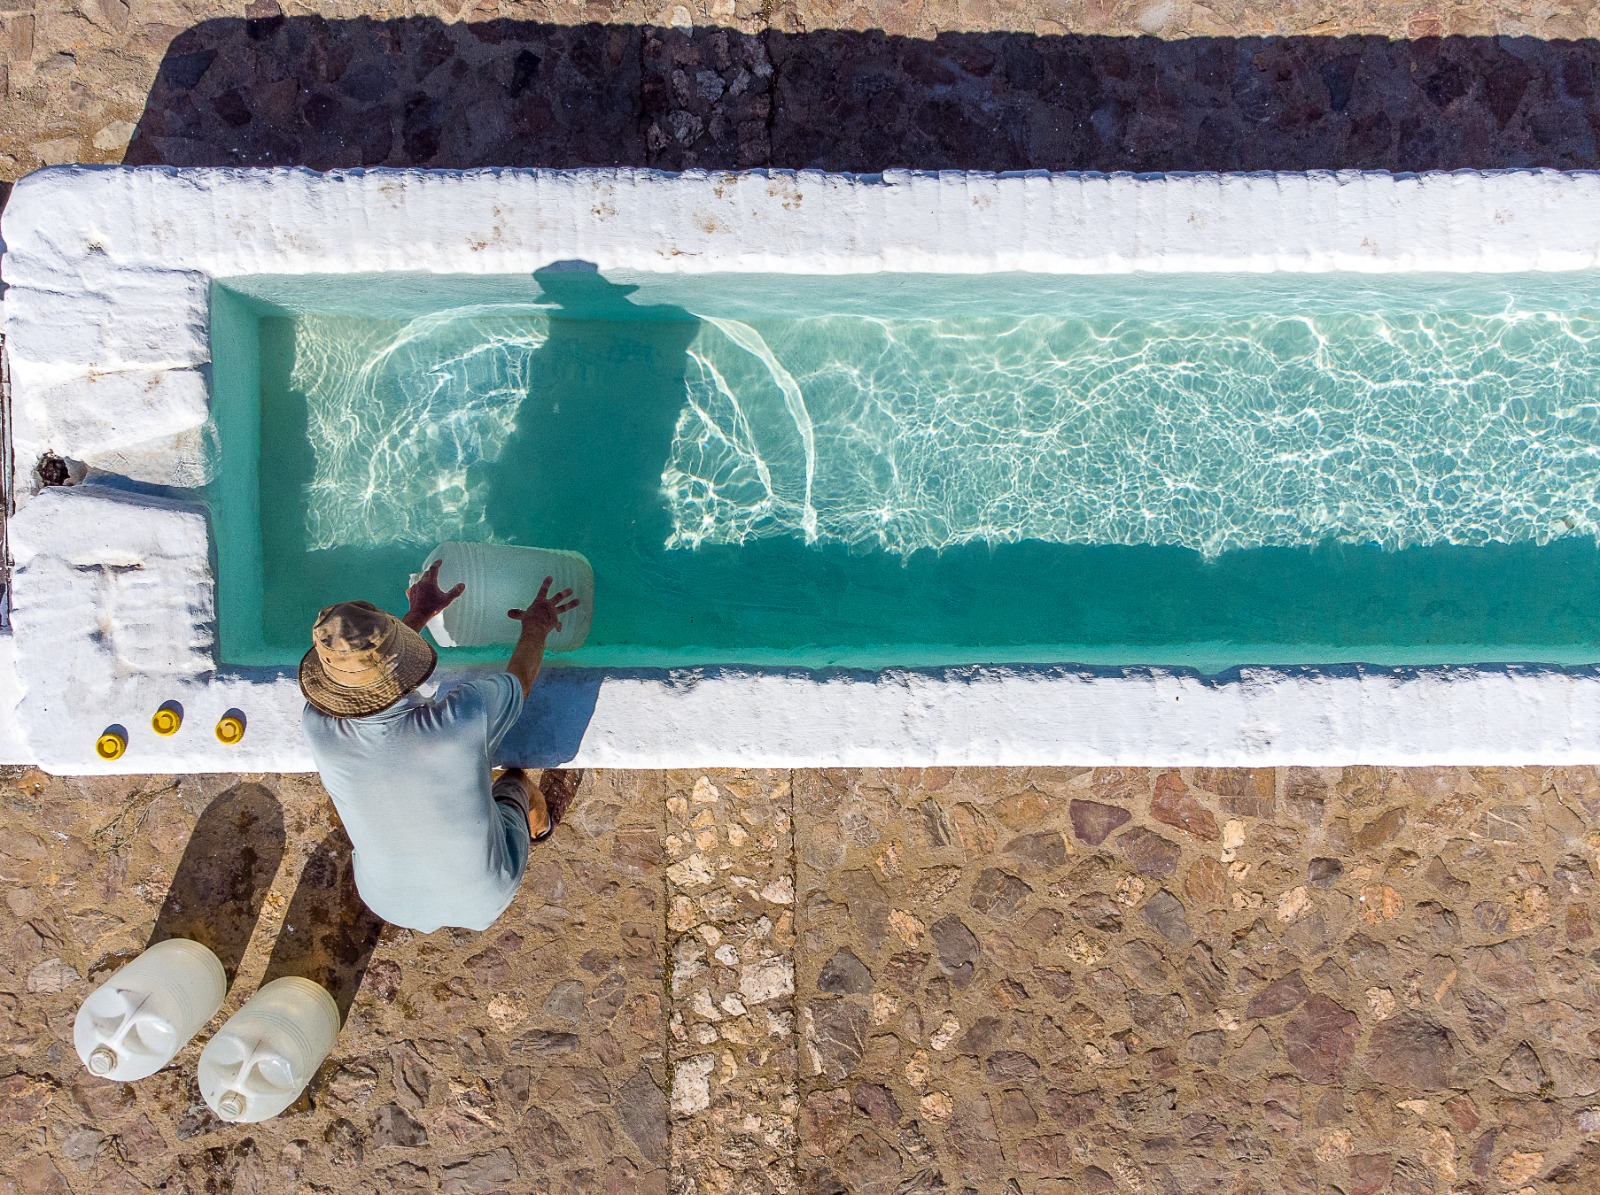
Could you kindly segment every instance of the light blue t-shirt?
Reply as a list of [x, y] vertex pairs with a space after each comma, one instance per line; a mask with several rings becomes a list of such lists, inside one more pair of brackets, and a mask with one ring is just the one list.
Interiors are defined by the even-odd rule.
[[514, 845], [491, 793], [491, 756], [522, 710], [525, 695], [515, 677], [504, 673], [460, 684], [430, 700], [414, 692], [389, 709], [363, 718], [332, 718], [307, 703], [301, 722], [317, 767], [354, 847], [354, 878], [363, 901], [383, 920], [426, 933], [445, 926], [482, 930], [488, 928], [512, 901], [526, 864], [526, 824], [514, 810], [521, 840]]

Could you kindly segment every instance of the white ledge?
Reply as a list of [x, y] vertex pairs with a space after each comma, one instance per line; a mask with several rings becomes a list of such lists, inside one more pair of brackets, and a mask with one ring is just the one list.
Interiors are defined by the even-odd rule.
[[[0, 748], [58, 771], [301, 770], [311, 765], [298, 733], [299, 695], [287, 670], [225, 670], [215, 660], [214, 594], [206, 520], [193, 500], [139, 497], [110, 483], [32, 493], [30, 465], [49, 448], [135, 480], [181, 489], [204, 480], [198, 446], [208, 387], [210, 279], [249, 274], [416, 272], [521, 275], [566, 259], [627, 271], [811, 273], [934, 272], [1504, 272], [1591, 269], [1600, 264], [1600, 175], [1533, 171], [1397, 176], [1355, 173], [1163, 176], [911, 174], [859, 177], [803, 172], [665, 175], [643, 170], [421, 172], [61, 167], [34, 174], [16, 186], [4, 217], [5, 330], [13, 367], [16, 456], [23, 507], [14, 520], [15, 632], [0, 648], [0, 705], [15, 700], [21, 737], [0, 734]], [[1600, 762], [1600, 677], [1588, 669], [1245, 670], [1217, 682], [1166, 670], [1091, 671], [1042, 666], [836, 674], [716, 669], [656, 674], [550, 671], [508, 749], [508, 760], [600, 766], [1023, 764], [1496, 764]], [[148, 728], [155, 707], [174, 697], [187, 707], [185, 731], [161, 741]], [[226, 748], [209, 734], [217, 716], [236, 706], [250, 719], [245, 743]], [[94, 738], [113, 722], [130, 729], [130, 751], [110, 764], [95, 757]]]

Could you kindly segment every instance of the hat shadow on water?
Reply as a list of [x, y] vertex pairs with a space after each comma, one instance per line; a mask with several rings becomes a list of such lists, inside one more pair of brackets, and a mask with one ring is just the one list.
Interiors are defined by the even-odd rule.
[[230, 986], [234, 981], [268, 893], [281, 864], [285, 842], [282, 808], [272, 792], [260, 784], [248, 782], [235, 785], [212, 801], [195, 824], [146, 948], [172, 938], [187, 938], [209, 947], [221, 961]]

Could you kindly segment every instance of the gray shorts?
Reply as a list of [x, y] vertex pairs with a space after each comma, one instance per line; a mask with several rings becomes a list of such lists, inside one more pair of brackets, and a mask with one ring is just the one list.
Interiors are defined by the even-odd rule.
[[514, 777], [503, 775], [491, 786], [497, 812], [502, 820], [508, 848], [519, 872], [525, 869], [531, 838], [529, 801], [526, 790]]

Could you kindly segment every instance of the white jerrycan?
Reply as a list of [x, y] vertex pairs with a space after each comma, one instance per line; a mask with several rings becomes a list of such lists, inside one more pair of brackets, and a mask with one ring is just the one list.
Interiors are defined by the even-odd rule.
[[90, 1073], [120, 1082], [142, 1079], [162, 1069], [217, 1012], [227, 992], [227, 980], [223, 966], [211, 950], [197, 942], [179, 937], [156, 943], [112, 975], [83, 1002], [74, 1023], [74, 1044]]
[[439, 645], [447, 647], [516, 643], [522, 624], [506, 616], [508, 609], [522, 609], [534, 600], [545, 577], [552, 577], [550, 595], [570, 588], [580, 605], [561, 616], [562, 630], [549, 635], [546, 650], [557, 652], [574, 650], [583, 645], [591, 627], [594, 585], [592, 568], [586, 558], [578, 552], [481, 543], [450, 542], [439, 545], [423, 563], [423, 572], [436, 560], [442, 561], [438, 584], [447, 591], [458, 583], [465, 583], [466, 591], [427, 625]]
[[283, 977], [264, 985], [219, 1029], [202, 1052], [198, 1066], [199, 1085], [205, 1102], [223, 1121], [252, 1123], [275, 1117], [295, 1101], [335, 1043], [340, 1029], [340, 1013], [332, 996], [319, 985], [305, 978]]

